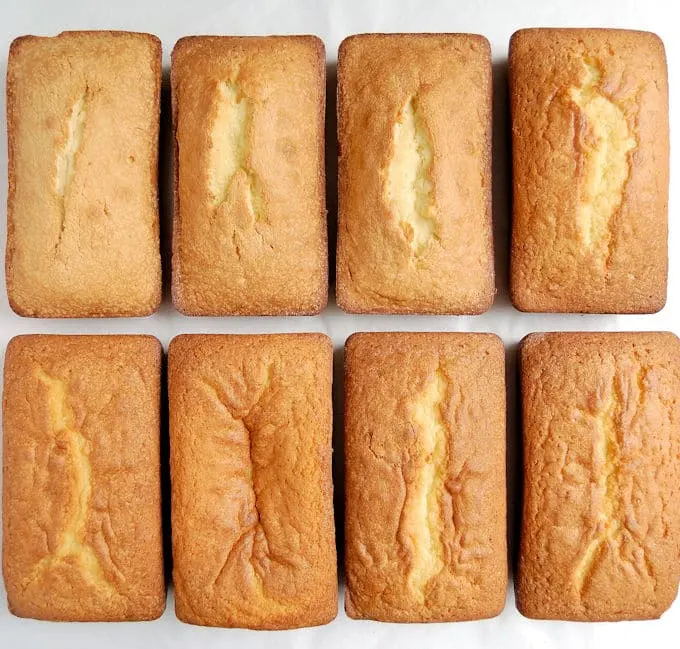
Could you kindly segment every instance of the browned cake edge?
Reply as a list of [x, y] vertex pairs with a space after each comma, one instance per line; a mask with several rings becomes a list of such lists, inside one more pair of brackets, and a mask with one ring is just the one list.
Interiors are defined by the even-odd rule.
[[[159, 263], [157, 274], [156, 291], [147, 308], [133, 312], [127, 311], [116, 312], [112, 311], [101, 312], [97, 311], [80, 312], [67, 315], [54, 313], [49, 309], [37, 308], [33, 310], [26, 309], [17, 303], [14, 296], [12, 255], [14, 248], [14, 238], [13, 209], [16, 178], [14, 170], [14, 152], [16, 144], [14, 135], [15, 111], [15, 90], [8, 73], [6, 79], [6, 95], [8, 159], [7, 229], [5, 258], [6, 288], [9, 304], [13, 312], [22, 317], [60, 318], [82, 317], [95, 318], [118, 317], [141, 317], [151, 315], [159, 309], [162, 299], [162, 269]], [[158, 140], [160, 125], [160, 102], [162, 71], [162, 49], [161, 40], [155, 35], [149, 33], [115, 30], [65, 30], [53, 37], [26, 35], [15, 38], [10, 45], [8, 57], [8, 61], [12, 59], [23, 42], [74, 35], [101, 35], [117, 37], [126, 37], [131, 36], [143, 38], [150, 42], [156, 50], [153, 64], [156, 81], [154, 115], [153, 127]], [[151, 155], [155, 158], [149, 182], [149, 186], [156, 196], [158, 203], [158, 168], [159, 148], [157, 145]], [[154, 227], [154, 233], [158, 255], [160, 256], [160, 217], [157, 207]]]
[[[132, 338], [141, 339], [155, 346], [155, 357], [154, 362], [157, 368], [158, 382], [156, 388], [153, 392], [153, 397], [156, 402], [158, 423], [160, 428], [163, 373], [163, 348], [161, 342], [154, 335], [144, 334], [21, 334], [13, 337], [7, 344], [5, 351], [5, 359], [11, 354], [20, 354], [25, 347], [48, 338], [57, 339], [61, 338], [99, 339], [104, 338], [114, 342], [118, 340]], [[158, 601], [156, 609], [136, 616], [131, 614], [125, 621], [152, 621], [160, 618], [166, 609], [167, 591], [166, 577], [164, 573], [160, 575], [158, 587]], [[163, 502], [163, 494], [159, 488], [158, 495], [159, 519], [163, 527], [164, 523], [162, 514]], [[18, 610], [8, 598], [8, 610], [17, 617], [27, 617]], [[76, 622], [81, 621], [99, 621], [63, 617], [65, 618], [49, 618], [53, 621]], [[5, 361], [2, 374], [3, 383], [9, 381], [7, 362]], [[3, 487], [1, 496], [3, 511], [7, 511], [6, 500], [6, 491]], [[6, 407], [6, 398], [3, 391], [2, 408], [2, 418], [4, 422]], [[6, 558], [3, 544], [2, 565], [3, 578], [5, 578], [5, 566]], [[162, 458], [158, 457], [159, 481], [163, 473]], [[3, 460], [2, 467], [3, 474], [8, 471], [8, 466]], [[5, 534], [5, 524], [3, 520], [0, 533]], [[161, 554], [166, 553], [162, 544], [160, 550]], [[4, 448], [5, 440], [3, 433], [2, 445]], [[20, 349], [14, 351], [15, 346]]]
[[[347, 294], [343, 288], [338, 289], [338, 283], [340, 259], [344, 257], [344, 251], [340, 241], [340, 212], [339, 205], [337, 217], [338, 233], [336, 245], [336, 267], [335, 271], [336, 283], [336, 302], [339, 308], [346, 313], [355, 314], [448, 315], [480, 315], [486, 312], [492, 307], [498, 290], [495, 283], [494, 238], [492, 210], [493, 193], [490, 185], [487, 195], [486, 207], [487, 217], [486, 227], [490, 230], [489, 244], [492, 262], [490, 266], [490, 292], [479, 301], [478, 307], [467, 310], [429, 309], [412, 308], [407, 305], [395, 304], [390, 307], [381, 307], [367, 306], [362, 302]], [[342, 82], [345, 51], [353, 41], [387, 36], [402, 37], [414, 36], [423, 37], [464, 37], [484, 45], [488, 52], [491, 64], [491, 48], [490, 41], [484, 35], [472, 33], [423, 32], [419, 33], [399, 32], [389, 33], [383, 32], [351, 34], [342, 40], [338, 49], [336, 99], [337, 142], [339, 150], [344, 139], [344, 131], [342, 127], [341, 114], [344, 101], [345, 88]], [[492, 157], [493, 141], [492, 133], [493, 127], [493, 83], [492, 64], [488, 68], [490, 117], [487, 149], [485, 153], [488, 162], [486, 171], [492, 183], [493, 177], [493, 161]], [[340, 184], [338, 180], [338, 205], [340, 201]]]
[[[505, 376], [506, 366], [505, 356], [507, 349], [502, 339], [496, 334], [487, 332], [433, 331], [386, 331], [376, 332], [358, 331], [353, 333], [346, 339], [343, 350], [344, 358], [344, 370], [343, 383], [344, 403], [347, 403], [350, 390], [348, 377], [352, 375], [356, 363], [362, 360], [354, 361], [357, 346], [361, 345], [363, 340], [374, 339], [376, 346], [383, 346], [389, 337], [399, 337], [403, 341], [408, 338], [435, 343], [453, 336], [470, 340], [488, 340], [490, 346], [497, 346], [502, 358], [503, 368], [503, 386], [507, 389]], [[345, 614], [353, 620], [371, 620], [384, 622], [413, 624], [434, 622], [449, 623], [489, 619], [496, 617], [502, 613], [506, 606], [507, 590], [509, 575], [506, 567], [504, 578], [506, 586], [495, 607], [491, 605], [485, 614], [472, 618], [468, 617], [446, 620], [442, 619], [425, 621], [417, 619], [409, 620], [394, 620], [371, 618], [357, 610], [351, 598], [345, 569], [343, 576], [345, 580], [344, 601]], [[349, 538], [347, 532], [347, 518], [346, 513], [343, 522], [344, 557], [346, 561]], [[349, 456], [348, 438], [343, 426], [344, 457]], [[508, 415], [505, 390], [503, 396], [503, 410], [504, 418]], [[346, 512], [350, 506], [346, 490], [343, 505]], [[508, 476], [504, 475], [504, 498], [506, 498]], [[508, 551], [507, 530], [507, 523], [504, 544], [505, 555]], [[503, 502], [504, 510], [504, 519], [507, 515], [507, 500]], [[507, 430], [504, 421], [504, 432], [507, 445]], [[505, 445], [503, 445], [503, 455], [507, 454]]]
[[[647, 620], [659, 619], [667, 609], [660, 609], [654, 614], [643, 617], [635, 617], [631, 616], [618, 618], [594, 616], [586, 619], [580, 616], [560, 617], [543, 613], [541, 609], [535, 603], [525, 598], [520, 587], [518, 574], [523, 551], [523, 544], [522, 537], [524, 533], [523, 524], [525, 517], [524, 507], [525, 497], [524, 497], [529, 457], [525, 450], [522, 450], [521, 473], [522, 482], [519, 493], [519, 512], [521, 518], [519, 522], [519, 541], [517, 549], [517, 554], [513, 562], [513, 588], [516, 606], [520, 614], [527, 619], [554, 621], [593, 622], [601, 622]], [[637, 334], [643, 334], [654, 338], [658, 341], [665, 338], [673, 340], [677, 343], [680, 339], [673, 333], [668, 331], [626, 331], [563, 331], [533, 332], [524, 336], [519, 343], [517, 352], [518, 368], [517, 376], [518, 384], [518, 393], [520, 401], [520, 438], [523, 449], [527, 449], [523, 442], [525, 425], [524, 413], [525, 371], [523, 365], [526, 361], [529, 346], [533, 344], [539, 344], [542, 339], [565, 334], [574, 338], [575, 342], [579, 335], [592, 336], [592, 335], [613, 339], [617, 337], [633, 337]]]
[[195, 35], [180, 38], [175, 44], [171, 53], [170, 86], [171, 90], [172, 138], [173, 179], [173, 189], [171, 288], [172, 301], [176, 309], [181, 313], [188, 316], [259, 315], [317, 315], [325, 309], [328, 303], [329, 284], [328, 261], [328, 226], [323, 227], [323, 239], [320, 243], [323, 253], [325, 270], [316, 305], [308, 310], [297, 310], [272, 308], [262, 312], [254, 312], [246, 308], [226, 310], [217, 307], [194, 309], [188, 306], [182, 295], [182, 278], [178, 250], [180, 244], [181, 230], [179, 184], [179, 145], [177, 137], [178, 113], [177, 88], [178, 81], [175, 60], [192, 42], [199, 40], [225, 41], [282, 38], [308, 42], [314, 45], [320, 63], [318, 78], [321, 94], [318, 117], [318, 126], [320, 134], [317, 187], [322, 200], [321, 217], [325, 223], [327, 218], [326, 198], [325, 139], [326, 87], [326, 55], [324, 41], [315, 35], [257, 36], [229, 36]]
[[[518, 253], [522, 246], [514, 226], [514, 218], [515, 202], [513, 197], [510, 204], [511, 217], [510, 222], [510, 255], [508, 283], [510, 300], [517, 310], [524, 313], [568, 313], [601, 314], [613, 313], [618, 314], [654, 314], [660, 312], [667, 303], [668, 264], [666, 264], [666, 281], [661, 291], [642, 302], [636, 307], [625, 307], [610, 311], [590, 310], [580, 310], [558, 311], [548, 306], [542, 307], [536, 305], [535, 301], [528, 297], [525, 288], [516, 281], [516, 272], [513, 270]], [[526, 35], [532, 33], [550, 32], [571, 33], [575, 35], [583, 33], [605, 36], [612, 34], [644, 34], [650, 36], [661, 44], [667, 70], [667, 60], [664, 43], [660, 36], [653, 31], [614, 28], [584, 27], [531, 27], [516, 30], [510, 37], [508, 51], [508, 76], [510, 124], [509, 131], [511, 188], [514, 194], [515, 177], [514, 154], [516, 143], [512, 141], [513, 137], [512, 123], [517, 96], [513, 92], [515, 68], [513, 64], [513, 53], [518, 41]]]
[[[182, 370], [175, 367], [174, 357], [182, 357], [205, 345], [210, 346], [211, 341], [228, 338], [245, 340], [252, 339], [292, 340], [297, 339], [315, 340], [327, 347], [330, 356], [331, 388], [333, 381], [333, 341], [327, 334], [319, 332], [294, 332], [290, 333], [219, 334], [177, 334], [169, 343], [167, 358], [167, 382], [171, 380], [178, 384], [182, 383]], [[177, 602], [175, 601], [175, 614], [181, 622], [191, 625], [258, 630], [287, 630], [322, 626], [331, 623], [338, 615], [338, 587], [328, 593], [328, 600], [318, 602], [317, 610], [306, 615], [301, 613], [293, 623], [274, 622], [263, 625], [237, 627], [224, 625], [194, 616], [187, 616], [177, 610]], [[333, 548], [335, 559], [333, 569], [337, 579], [340, 569], [337, 551], [337, 534], [335, 517], [331, 516], [331, 520], [335, 541]], [[335, 485], [333, 479], [333, 470], [331, 457], [329, 474], [327, 478], [331, 505], [331, 513], [334, 513], [334, 502]], [[332, 429], [333, 425], [332, 414], [333, 406], [331, 398], [331, 429], [328, 433], [331, 455], [333, 451]], [[172, 470], [172, 457], [169, 461]]]

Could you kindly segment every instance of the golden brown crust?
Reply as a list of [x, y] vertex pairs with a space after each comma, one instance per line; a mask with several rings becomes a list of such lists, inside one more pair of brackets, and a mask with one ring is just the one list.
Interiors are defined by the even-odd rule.
[[486, 334], [430, 333], [364, 333], [351, 335], [345, 347], [345, 558], [347, 581], [345, 606], [349, 617], [404, 622], [452, 621], [493, 617], [504, 608], [507, 585], [505, 457], [505, 393], [503, 344], [497, 336]]
[[[482, 313], [490, 307], [495, 293], [491, 217], [491, 59], [489, 42], [481, 36], [466, 34], [363, 34], [346, 38], [340, 46], [338, 61], [339, 214], [337, 268], [337, 300], [340, 307], [349, 312], [374, 313]], [[390, 190], [391, 173], [395, 173], [395, 191]]]
[[667, 274], [667, 219], [669, 147], [667, 70], [663, 43], [656, 35], [646, 32], [598, 29], [529, 29], [516, 32], [510, 41], [509, 72], [513, 146], [514, 203], [511, 268], [511, 296], [516, 307], [523, 311], [611, 313], [649, 313], [658, 311], [665, 305]]
[[680, 565], [680, 341], [671, 333], [555, 333], [530, 335], [523, 342], [520, 350], [524, 435], [524, 496], [522, 534], [516, 590], [518, 608], [526, 617], [592, 621], [658, 618], [672, 603], [677, 593]]
[[156, 36], [126, 32], [65, 32], [52, 38], [25, 36], [15, 39], [10, 48], [7, 77], [8, 151], [8, 235], [6, 255], [7, 290], [11, 308], [20, 315], [38, 317], [103, 317], [148, 315], [158, 308], [161, 298], [161, 274], [157, 180], [161, 69], [161, 44]]
[[[197, 36], [179, 39], [173, 51], [171, 76], [175, 151], [175, 185], [172, 286], [174, 306], [187, 315], [298, 315], [319, 313], [326, 306], [328, 297], [328, 262], [325, 196], [324, 137], [325, 103], [325, 50], [322, 40], [312, 36], [226, 37]], [[219, 196], [214, 195], [211, 185], [211, 160], [214, 128], [235, 138], [239, 152], [227, 179], [218, 180]], [[243, 112], [230, 114], [236, 120], [219, 128], [220, 92], [231, 92]]]
[[149, 336], [69, 336], [29, 335], [12, 338], [5, 356], [3, 411], [3, 572], [11, 612], [22, 617], [68, 621], [107, 621], [156, 619], [165, 608], [160, 485], [160, 375], [162, 350], [159, 341]]
[[331, 476], [331, 396], [332, 348], [329, 337], [319, 334], [286, 334], [282, 335], [180, 335], [171, 342], [169, 353], [169, 381], [174, 579], [176, 614], [184, 622], [213, 626], [282, 629], [329, 623], [337, 614], [337, 575]]

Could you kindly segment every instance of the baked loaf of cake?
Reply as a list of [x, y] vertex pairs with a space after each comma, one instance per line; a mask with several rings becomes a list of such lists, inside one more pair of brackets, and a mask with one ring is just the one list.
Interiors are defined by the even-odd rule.
[[326, 624], [336, 617], [338, 592], [331, 475], [331, 400], [332, 346], [329, 338], [319, 334], [287, 334], [283, 335], [182, 335], [171, 341], [169, 353], [169, 384], [174, 578], [176, 615], [183, 621], [202, 625], [264, 629], [281, 629]]
[[314, 314], [326, 307], [328, 292], [328, 266], [324, 160], [325, 52], [322, 40], [312, 36], [258, 37], [200, 37], [182, 38], [173, 49], [171, 74], [175, 147], [175, 185], [172, 289], [175, 306], [187, 315], [268, 314]]
[[10, 47], [7, 75], [8, 165], [9, 184], [6, 271], [8, 296], [12, 309], [20, 315], [42, 317], [99, 317], [148, 315], [157, 309], [161, 299], [161, 273], [157, 179], [161, 70], [161, 42], [153, 35], [122, 32], [66, 32], [51, 38], [28, 36], [17, 38]]
[[514, 33], [510, 43], [509, 70], [512, 129], [514, 206], [511, 263], [511, 296], [516, 307], [523, 311], [610, 313], [647, 313], [659, 311], [665, 303], [667, 275], [667, 212], [669, 167], [668, 98], [666, 61], [663, 44], [655, 34], [634, 31], [595, 29], [527, 29]]
[[495, 296], [491, 215], [491, 59], [489, 42], [481, 36], [466, 34], [366, 34], [349, 37], [340, 46], [338, 62], [339, 212], [337, 263], [337, 302], [345, 311], [361, 313], [481, 313], [490, 307]]
[[345, 607], [349, 617], [398, 622], [440, 622], [487, 618], [497, 615], [504, 607], [507, 585], [506, 525], [504, 348], [499, 338], [488, 334], [429, 333], [373, 333], [351, 335], [345, 347], [345, 559], [347, 583]]
[[680, 566], [680, 340], [670, 333], [562, 333], [529, 335], [521, 344], [521, 386], [524, 435], [524, 498], [519, 570], [516, 581], [517, 608], [526, 616], [534, 618], [597, 621], [657, 618], [669, 607], [677, 594]]
[[160, 485], [160, 391], [161, 345], [151, 336], [64, 336], [31, 335], [12, 338], [5, 353], [3, 419], [2, 567], [10, 611], [18, 616], [61, 621], [107, 621], [157, 619], [165, 608]]

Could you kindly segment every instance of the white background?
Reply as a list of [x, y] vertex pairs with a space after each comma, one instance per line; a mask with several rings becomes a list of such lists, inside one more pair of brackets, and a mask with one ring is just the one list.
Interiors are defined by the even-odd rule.
[[[482, 33], [491, 41], [494, 66], [494, 223], [498, 295], [493, 309], [477, 317], [357, 316], [343, 314], [331, 300], [328, 308], [318, 317], [236, 318], [188, 318], [174, 311], [167, 293], [159, 313], [145, 319], [47, 320], [21, 318], [11, 313], [4, 290], [0, 290], [0, 348], [3, 355], [7, 341], [18, 333], [146, 333], [158, 336], [166, 347], [172, 337], [181, 332], [271, 332], [322, 331], [332, 336], [335, 347], [335, 447], [341, 442], [342, 345], [349, 334], [362, 330], [420, 330], [493, 331], [502, 337], [507, 347], [509, 492], [511, 540], [514, 546], [517, 470], [516, 346], [528, 332], [552, 330], [674, 330], [680, 334], [680, 266], [674, 256], [680, 252], [680, 231], [675, 216], [680, 200], [679, 154], [680, 28], [672, 0], [569, 0], [564, 2], [503, 0], [472, 0], [415, 2], [357, 1], [166, 0], [152, 3], [135, 0], [39, 2], [35, 0], [3, 0], [0, 9], [0, 69], [4, 80], [10, 41], [21, 34], [53, 35], [64, 29], [119, 29], [150, 32], [161, 37], [164, 53], [164, 80], [161, 182], [164, 195], [168, 190], [169, 112], [167, 77], [170, 52], [177, 38], [191, 34], [261, 34], [314, 33], [325, 41], [328, 61], [329, 95], [327, 159], [331, 263], [335, 238], [335, 64], [338, 44], [346, 35], [363, 32], [429, 31]], [[646, 316], [593, 316], [520, 314], [509, 304], [507, 280], [509, 212], [507, 94], [507, 44], [513, 30], [530, 26], [590, 26], [634, 28], [655, 31], [665, 40], [669, 67], [671, 130], [670, 270], [668, 304], [660, 314]], [[175, 620], [171, 594], [163, 618], [151, 623], [94, 624], [60, 624], [18, 619], [9, 614], [0, 584], [0, 648], [37, 647], [215, 647], [411, 647], [439, 646], [576, 647], [611, 646], [627, 648], [680, 646], [680, 599], [660, 621], [606, 624], [579, 624], [525, 620], [516, 610], [510, 587], [505, 613], [494, 620], [456, 624], [400, 625], [348, 620], [341, 606], [337, 620], [325, 627], [283, 632], [255, 632], [194, 627]], [[7, 156], [4, 118], [0, 138], [0, 205], [5, 205]], [[164, 254], [169, 245], [169, 200], [164, 196], [162, 213]], [[336, 476], [336, 488], [342, 488], [341, 469]], [[4, 246], [5, 214], [0, 219]], [[0, 284], [4, 288], [4, 265]]]

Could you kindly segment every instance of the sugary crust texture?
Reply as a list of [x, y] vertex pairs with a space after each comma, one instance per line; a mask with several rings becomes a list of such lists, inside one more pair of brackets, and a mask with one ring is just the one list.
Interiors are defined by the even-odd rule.
[[505, 403], [504, 348], [499, 338], [489, 334], [427, 333], [363, 333], [350, 336], [345, 347], [345, 561], [347, 581], [345, 607], [349, 617], [398, 622], [456, 621], [494, 617], [504, 608], [507, 585], [505, 453]]
[[161, 70], [161, 45], [158, 37], [139, 33], [95, 31], [91, 32], [65, 32], [55, 37], [22, 36], [10, 46], [7, 75], [8, 161], [8, 234], [6, 254], [7, 291], [12, 309], [20, 315], [38, 317], [103, 317], [148, 315], [157, 309], [161, 300], [161, 273], [157, 179]]
[[671, 333], [561, 333], [529, 335], [523, 342], [520, 352], [524, 435], [524, 499], [519, 571], [516, 581], [517, 606], [524, 615], [531, 618], [601, 621], [657, 618], [672, 604], [677, 592], [680, 575], [680, 341]]
[[160, 481], [160, 376], [162, 351], [159, 341], [149, 336], [67, 336], [29, 335], [11, 339], [5, 355], [3, 409], [3, 524], [2, 565], [10, 612], [18, 616], [61, 621], [105, 621], [146, 620], [159, 618], [165, 607]]
[[[338, 64], [339, 214], [337, 264], [337, 302], [346, 311], [360, 313], [481, 313], [490, 308], [495, 293], [491, 215], [491, 115], [492, 93], [490, 44], [484, 37], [470, 34], [365, 34], [349, 37], [340, 45]], [[403, 199], [400, 209], [391, 201], [390, 174], [394, 172], [396, 201]]]
[[[319, 313], [328, 303], [328, 263], [324, 157], [325, 85], [325, 49], [322, 41], [314, 36], [229, 37], [198, 36], [179, 39], [173, 51], [171, 75], [175, 152], [175, 185], [172, 288], [174, 305], [186, 315], [298, 315]], [[223, 166], [226, 152], [238, 151], [231, 163]], [[230, 137], [230, 146], [219, 149], [219, 137]]]
[[287, 334], [283, 335], [181, 335], [171, 341], [169, 353], [169, 384], [174, 578], [176, 615], [183, 621], [201, 625], [263, 629], [283, 629], [326, 624], [336, 617], [338, 593], [331, 468], [331, 400], [332, 346], [329, 338], [320, 334]]
[[523, 311], [610, 313], [657, 313], [665, 305], [667, 278], [667, 215], [669, 168], [668, 97], [666, 60], [663, 43], [656, 35], [646, 32], [600, 29], [529, 29], [516, 32], [510, 41], [509, 72], [513, 154], [513, 222], [511, 268], [511, 296], [516, 307]]

